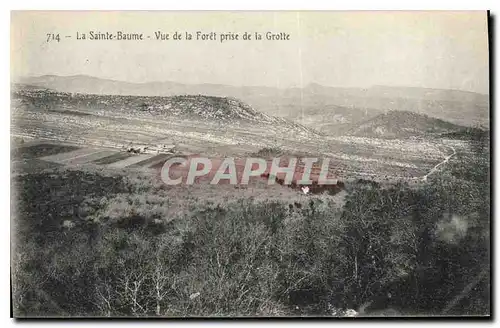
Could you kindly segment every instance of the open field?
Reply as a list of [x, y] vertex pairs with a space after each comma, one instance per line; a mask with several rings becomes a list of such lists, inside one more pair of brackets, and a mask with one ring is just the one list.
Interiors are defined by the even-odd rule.
[[[90, 147], [103, 152], [94, 154], [96, 160], [108, 152], [119, 152], [129, 145], [148, 145], [171, 144], [175, 146], [175, 152], [182, 155], [199, 154], [210, 156], [229, 156], [244, 157], [266, 147], [274, 147], [282, 149], [287, 154], [300, 154], [323, 158], [327, 157], [331, 158], [331, 171], [346, 182], [361, 178], [369, 178], [381, 182], [392, 182], [401, 180], [415, 181], [424, 176], [437, 164], [452, 152], [447, 140], [438, 138], [388, 139], [367, 138], [350, 136], [340, 137], [333, 137], [311, 134], [306, 137], [276, 133], [258, 125], [221, 126], [209, 122], [182, 120], [177, 121], [147, 118], [106, 116], [93, 113], [83, 116], [73, 116], [69, 110], [59, 112], [29, 109], [15, 109], [12, 116], [12, 132], [14, 136], [28, 140], [45, 140], [52, 143], [60, 143], [87, 148]], [[145, 156], [140, 159], [135, 157], [129, 160], [132, 166], [135, 160], [146, 161], [150, 158]], [[466, 147], [465, 142], [455, 141], [457, 149]], [[75, 165], [83, 162], [86, 157], [76, 160]], [[101, 160], [106, 163], [106, 156]]]

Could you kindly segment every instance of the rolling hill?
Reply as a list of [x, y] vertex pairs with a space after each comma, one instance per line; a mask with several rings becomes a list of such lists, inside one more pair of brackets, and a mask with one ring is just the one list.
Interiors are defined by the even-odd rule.
[[[185, 84], [166, 81], [161, 82], [134, 83], [98, 78], [84, 75], [66, 76], [47, 75], [43, 76], [20, 78], [16, 82], [63, 92], [108, 95], [161, 96], [186, 95], [200, 95], [237, 98], [259, 111], [270, 115], [283, 117], [311, 127], [324, 123], [320, 129], [326, 133], [336, 134], [344, 129], [343, 125], [348, 122], [354, 124], [387, 111], [409, 111], [442, 119], [464, 126], [489, 126], [489, 96], [468, 91], [406, 87], [375, 86], [368, 88], [349, 88], [324, 86], [313, 83], [301, 88], [289, 88], [285, 89], [257, 86], [232, 86], [216, 84]], [[349, 109], [356, 113], [346, 115], [344, 109]]]
[[88, 94], [60, 92], [49, 89], [39, 89], [35, 86], [16, 84], [13, 89], [12, 98], [17, 107], [39, 111], [43, 110], [63, 112], [67, 113], [72, 111], [105, 115], [168, 119], [177, 118], [175, 119], [215, 123], [236, 126], [243, 124], [251, 124], [261, 126], [267, 126], [307, 133], [318, 134], [314, 130], [301, 125], [295, 122], [279, 117], [275, 117], [256, 110], [247, 104], [235, 98], [198, 95], [166, 96], [168, 97], [107, 95]]
[[433, 135], [438, 136], [447, 133], [451, 133], [456, 131], [460, 131], [464, 128], [458, 125], [428, 116], [407, 111], [390, 111], [364, 121], [356, 125], [349, 130], [347, 134], [355, 136], [366, 137], [389, 138], [405, 138], [419, 136], [426, 136]]

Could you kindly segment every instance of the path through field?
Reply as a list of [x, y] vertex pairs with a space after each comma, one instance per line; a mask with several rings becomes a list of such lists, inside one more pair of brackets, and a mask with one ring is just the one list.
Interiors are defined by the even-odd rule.
[[440, 166], [446, 164], [450, 159], [452, 157], [455, 155], [456, 155], [456, 151], [454, 147], [452, 146], [448, 146], [452, 149], [453, 153], [452, 154], [445, 157], [444, 160], [439, 163], [432, 168], [427, 174], [422, 177], [422, 181], [427, 181], [428, 176], [429, 176], [437, 171]]

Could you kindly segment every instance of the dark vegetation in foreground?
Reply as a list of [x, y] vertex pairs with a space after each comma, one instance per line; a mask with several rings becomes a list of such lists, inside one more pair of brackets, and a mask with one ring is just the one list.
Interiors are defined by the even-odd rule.
[[[385, 189], [375, 184], [358, 184], [347, 186], [348, 195], [343, 209], [334, 209], [325, 198], [316, 198], [308, 204], [289, 204], [285, 201], [258, 203], [248, 199], [204, 206], [196, 204], [189, 210], [170, 217], [165, 211], [174, 200], [165, 198], [165, 187], [142, 180], [77, 171], [47, 171], [14, 177], [12, 186], [18, 203], [14, 206], [12, 276], [14, 316], [130, 316], [331, 315], [335, 309], [358, 309], [370, 304], [365, 313], [379, 309], [393, 308], [403, 314], [441, 314], [446, 309], [448, 314], [486, 315], [490, 313], [489, 248], [490, 193], [488, 172], [489, 165], [487, 160], [474, 163], [458, 162], [430, 184], [418, 189], [401, 184]], [[475, 280], [473, 287], [463, 298], [456, 298]], [[457, 176], [462, 166], [467, 166], [467, 177]]]

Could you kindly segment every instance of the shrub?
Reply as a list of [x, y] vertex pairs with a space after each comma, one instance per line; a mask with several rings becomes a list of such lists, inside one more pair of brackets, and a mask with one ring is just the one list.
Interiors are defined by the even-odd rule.
[[[418, 189], [400, 183], [388, 189], [373, 183], [350, 186], [343, 207], [339, 207], [327, 196], [311, 198], [308, 204], [289, 204], [286, 200], [258, 201], [249, 198], [203, 203], [193, 196], [188, 197], [182, 211], [172, 211], [172, 199], [165, 198], [165, 191], [140, 178], [124, 179], [74, 171], [57, 171], [26, 175], [14, 180], [19, 196], [14, 227], [15, 239], [12, 263], [14, 316], [178, 316], [329, 315], [333, 309], [357, 309], [370, 302], [370, 308], [396, 307], [420, 313], [438, 313], [489, 265], [489, 237], [487, 230], [489, 197], [482, 197], [484, 185], [447, 176]], [[489, 279], [483, 278], [477, 282], [471, 297], [461, 300], [450, 309], [450, 313], [489, 313]], [[449, 215], [467, 218], [467, 228], [452, 243], [443, 237], [443, 229], [449, 226]], [[64, 228], [64, 220], [72, 220], [71, 230]]]

